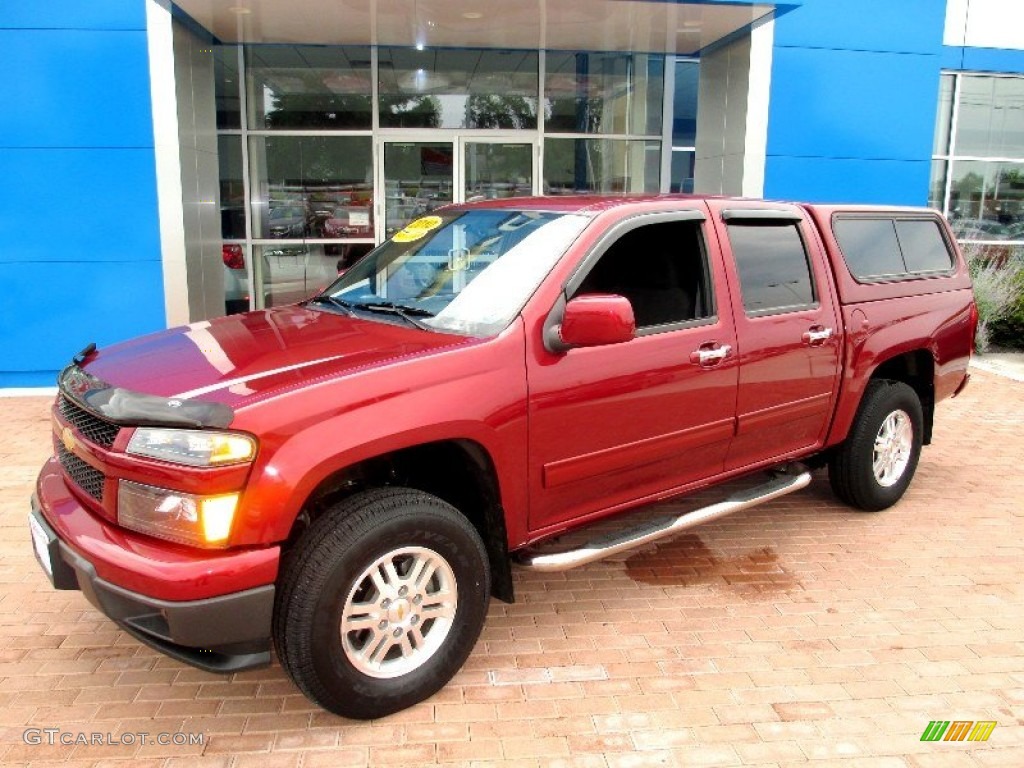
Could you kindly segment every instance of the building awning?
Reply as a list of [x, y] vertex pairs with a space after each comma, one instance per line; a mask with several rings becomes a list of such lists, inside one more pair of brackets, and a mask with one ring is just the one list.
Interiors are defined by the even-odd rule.
[[747, 0], [693, 0], [684, 3], [667, 0], [450, 0], [208, 0], [174, 0], [177, 8], [222, 43], [277, 43], [319, 45], [369, 44], [394, 46], [585, 50], [654, 52], [693, 55], [742, 31], [761, 19], [800, 4], [803, 0], [789, 0], [785, 5]]

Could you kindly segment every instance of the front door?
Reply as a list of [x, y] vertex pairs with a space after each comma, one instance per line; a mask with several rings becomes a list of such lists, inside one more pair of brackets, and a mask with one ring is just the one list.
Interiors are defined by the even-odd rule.
[[702, 204], [695, 201], [693, 210], [629, 219], [587, 259], [585, 276], [568, 289], [569, 298], [589, 294], [618, 294], [631, 301], [637, 326], [637, 337], [625, 343], [551, 353], [533, 339], [527, 361], [529, 396], [530, 529], [535, 533], [552, 533], [572, 520], [613, 511], [625, 505], [720, 474], [734, 433], [737, 374], [735, 330], [722, 262], [715, 252], [714, 232], [709, 239]]
[[411, 221], [438, 207], [453, 203], [536, 194], [536, 146], [533, 140], [523, 140], [513, 137], [484, 137], [449, 135], [441, 139], [417, 136], [415, 140], [386, 139], [381, 142], [380, 151], [382, 155], [379, 199], [383, 201], [377, 217], [379, 222], [378, 241], [388, 238]]

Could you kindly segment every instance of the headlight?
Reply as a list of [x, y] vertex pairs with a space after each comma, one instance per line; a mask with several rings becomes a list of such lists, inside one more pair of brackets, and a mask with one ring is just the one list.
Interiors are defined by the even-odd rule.
[[204, 467], [246, 462], [255, 457], [256, 443], [254, 439], [243, 434], [197, 430], [153, 428], [141, 427], [135, 431], [126, 449], [127, 453], [144, 456], [187, 465]]
[[174, 542], [205, 547], [226, 547], [239, 497], [238, 493], [224, 494], [213, 496], [198, 496], [177, 491], [121, 480], [118, 495], [118, 523], [124, 527]]

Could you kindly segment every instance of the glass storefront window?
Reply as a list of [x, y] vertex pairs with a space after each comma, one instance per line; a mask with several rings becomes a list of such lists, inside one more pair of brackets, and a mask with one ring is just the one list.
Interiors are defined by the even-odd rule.
[[295, 136], [259, 136], [250, 138], [250, 166], [252, 177], [252, 196], [253, 236], [257, 238], [292, 239], [315, 238], [373, 238], [373, 157], [371, 136], [339, 136], [325, 137]]
[[245, 223], [245, 198], [243, 180], [241, 135], [226, 134], [218, 136], [218, 148], [220, 191], [221, 232], [224, 239], [242, 239], [246, 238]]
[[337, 277], [339, 272], [351, 263], [351, 259], [346, 257], [343, 245], [315, 244], [281, 244], [277, 245], [258, 245], [254, 247], [253, 265], [257, 284], [260, 288], [263, 307], [267, 308], [302, 301], [332, 283]]
[[675, 75], [672, 140], [673, 145], [679, 147], [694, 147], [696, 143], [697, 110], [699, 83], [699, 62], [691, 60], [676, 60], [675, 65]]
[[1024, 239], [1024, 163], [1013, 163], [970, 161], [956, 161], [952, 164], [949, 206], [949, 216], [960, 239], [970, 240], [1007, 239]]
[[[228, 311], [293, 302], [304, 298], [369, 250], [379, 235], [387, 235], [435, 207], [454, 201], [526, 195], [538, 189], [547, 194], [658, 192], [662, 173], [663, 108], [673, 109], [673, 136], [680, 141], [695, 142], [697, 62], [650, 54], [516, 50], [250, 44], [214, 47], [223, 252]], [[673, 189], [692, 189], [693, 146], [672, 154]], [[665, 66], [677, 67], [676, 99], [663, 106]], [[415, 130], [437, 128], [448, 133], [426, 134]]]
[[940, 79], [940, 90], [936, 121], [936, 130], [933, 151], [933, 155], [945, 155], [949, 153], [949, 146], [951, 135], [954, 89], [954, 79], [953, 75], [943, 74]]
[[238, 46], [215, 46], [213, 50], [215, 99], [216, 103], [216, 121], [218, 129], [239, 129], [241, 125], [240, 79], [238, 71]]
[[961, 76], [958, 122], [955, 153], [964, 156], [1011, 158], [1024, 157], [1024, 78], [1009, 77], [970, 76]]
[[1024, 242], [1024, 77], [1014, 76], [956, 73], [942, 74], [928, 204], [941, 210], [951, 222], [958, 239], [962, 241], [991, 241]]
[[381, 47], [379, 51], [379, 122], [381, 127], [397, 128], [537, 129], [538, 53], [534, 51], [453, 49], [418, 50], [414, 48]]
[[662, 130], [662, 107], [664, 84], [664, 55], [625, 53], [568, 52], [550, 51], [546, 57], [545, 96], [545, 129], [550, 132], [612, 134], [660, 135]]
[[632, 140], [552, 138], [548, 137], [544, 146], [544, 194], [555, 195], [579, 193], [598, 193], [657, 192], [660, 188], [660, 175], [661, 143], [656, 141]]
[[929, 191], [928, 206], [942, 211], [945, 196], [946, 178], [948, 162], [944, 160], [933, 160], [932, 164]]
[[247, 91], [249, 129], [369, 129], [372, 125], [372, 89], [370, 49], [364, 46], [316, 46], [263, 45], [246, 47]]
[[695, 151], [685, 151], [673, 150], [672, 155], [670, 192], [692, 193], [694, 186], [695, 156]]

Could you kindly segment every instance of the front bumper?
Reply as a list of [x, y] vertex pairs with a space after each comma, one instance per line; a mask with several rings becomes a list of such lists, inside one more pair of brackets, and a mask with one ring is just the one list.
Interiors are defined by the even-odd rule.
[[[174, 658], [209, 671], [228, 673], [270, 664], [271, 623], [275, 590], [273, 582], [223, 594], [214, 594], [190, 600], [168, 599], [142, 594], [109, 581], [97, 573], [97, 564], [110, 571], [111, 560], [123, 559], [122, 567], [138, 558], [139, 553], [117, 545], [127, 534], [97, 518], [77, 504], [69, 505], [69, 499], [62, 497], [55, 515], [52, 500], [43, 495], [46, 486], [53, 487], [53, 478], [44, 467], [38, 493], [33, 495], [29, 522], [36, 556], [56, 589], [79, 590], [97, 608], [136, 638]], [[77, 542], [93, 552], [89, 559], [68, 542], [76, 528], [69, 520], [100, 527], [107, 535], [100, 558], [95, 530]], [[237, 581], [239, 556], [220, 554], [206, 561], [206, 587], [217, 580], [216, 568], [224, 567]], [[52, 516], [66, 529], [61, 532], [47, 519]], [[191, 574], [199, 563], [188, 562], [188, 569]], [[158, 565], [164, 569], [171, 567], [166, 560]]]

